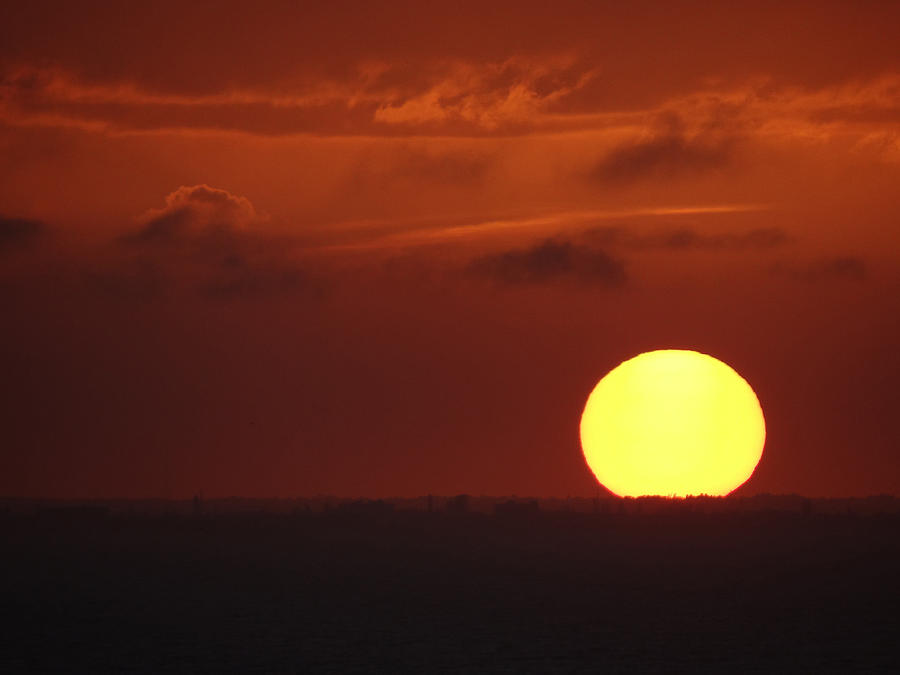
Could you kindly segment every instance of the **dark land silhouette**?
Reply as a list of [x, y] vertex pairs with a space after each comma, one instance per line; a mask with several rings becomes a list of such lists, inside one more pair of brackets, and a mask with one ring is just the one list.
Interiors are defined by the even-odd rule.
[[725, 499], [536, 499], [458, 495], [389, 500], [295, 499], [286, 500], [202, 499], [186, 500], [116, 500], [85, 502], [0, 500], [0, 592], [8, 621], [0, 639], [2, 672], [784, 672], [896, 672], [900, 590], [900, 501], [892, 497], [840, 500], [768, 495]]

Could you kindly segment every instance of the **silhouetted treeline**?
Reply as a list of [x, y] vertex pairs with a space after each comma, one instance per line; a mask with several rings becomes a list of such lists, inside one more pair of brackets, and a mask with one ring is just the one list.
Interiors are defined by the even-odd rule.
[[197, 494], [189, 499], [44, 500], [38, 499], [0, 498], [0, 515], [30, 515], [47, 518], [97, 519], [110, 516], [187, 515], [198, 517], [233, 514], [313, 515], [334, 514], [380, 515], [411, 511], [451, 514], [563, 514], [636, 515], [698, 513], [696, 514], [774, 512], [807, 515], [856, 515], [900, 514], [900, 498], [888, 495], [853, 498], [810, 498], [795, 494], [783, 495], [764, 494], [746, 497], [714, 497], [702, 496], [679, 499], [659, 497], [621, 498], [608, 496], [594, 497], [541, 498], [508, 496], [480, 496], [461, 494], [452, 496], [429, 495], [412, 498], [352, 499], [329, 496], [278, 499], [230, 498], [204, 499]]

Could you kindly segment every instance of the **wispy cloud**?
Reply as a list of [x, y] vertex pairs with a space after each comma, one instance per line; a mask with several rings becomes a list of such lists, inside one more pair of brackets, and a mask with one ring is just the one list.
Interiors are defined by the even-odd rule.
[[[342, 77], [310, 79], [257, 88], [231, 87], [198, 94], [155, 90], [135, 81], [89, 82], [64, 69], [19, 65], [0, 72], [0, 120], [17, 125], [68, 126], [118, 133], [166, 131], [195, 132], [234, 132], [265, 135], [299, 134], [385, 136], [476, 136], [590, 132], [607, 133], [619, 140], [597, 166], [599, 176], [623, 178], [681, 167], [708, 168], [729, 161], [735, 137], [779, 135], [812, 140], [851, 134], [860, 138], [894, 131], [889, 147], [896, 146], [896, 122], [900, 117], [898, 73], [817, 88], [782, 85], [772, 78], [757, 78], [729, 86], [709, 86], [667, 95], [640, 107], [604, 105], [600, 93], [604, 83], [594, 62], [568, 53], [539, 59], [518, 56], [488, 63], [457, 59], [417, 64], [406, 62], [360, 63]], [[658, 120], [669, 116], [682, 120], [682, 128], [661, 132]], [[579, 96], [594, 103], [577, 102]]]
[[[457, 121], [492, 130], [511, 124], [532, 124], [548, 107], [589, 83], [597, 73], [593, 69], [573, 70], [574, 60], [568, 56], [541, 62], [512, 58], [500, 63], [477, 65], [462, 63], [454, 63], [443, 76], [429, 84], [425, 90], [392, 102], [383, 103], [375, 112], [374, 121], [391, 124], [432, 124], [438, 122]], [[540, 83], [552, 76], [556, 79], [555, 86], [541, 88]]]
[[645, 207], [620, 209], [606, 209], [553, 212], [531, 217], [516, 217], [474, 221], [469, 223], [444, 225], [436, 224], [422, 228], [411, 228], [366, 239], [363, 232], [354, 243], [323, 246], [335, 250], [354, 249], [391, 248], [443, 243], [471, 241], [501, 235], [509, 235], [521, 233], [553, 233], [574, 230], [582, 230], [587, 226], [598, 221], [650, 217], [661, 217], [694, 216], [762, 211], [771, 207], [760, 204], [721, 204], [715, 205]]
[[528, 129], [550, 105], [589, 83], [595, 72], [578, 66], [571, 55], [539, 60], [512, 57], [500, 62], [474, 63], [450, 60], [430, 65], [420, 72], [406, 64], [360, 64], [354, 75], [342, 80], [321, 80], [285, 84], [277, 89], [233, 89], [201, 94], [189, 94], [151, 91], [134, 82], [87, 83], [62, 69], [18, 66], [0, 74], [0, 117], [9, 123], [75, 126], [113, 131], [160, 129], [214, 129], [266, 134], [312, 133], [317, 134], [356, 134], [483, 133], [505, 128]]

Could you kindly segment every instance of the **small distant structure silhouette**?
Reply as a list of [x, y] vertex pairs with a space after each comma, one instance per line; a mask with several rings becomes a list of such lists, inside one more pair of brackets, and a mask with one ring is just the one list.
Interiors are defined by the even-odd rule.
[[461, 494], [449, 499], [446, 506], [447, 513], [458, 514], [466, 513], [469, 511], [470, 497], [466, 494]]
[[432, 513], [434, 512], [434, 498], [432, 494], [428, 494], [427, 497], [427, 512]]
[[539, 514], [539, 504], [536, 499], [522, 501], [508, 500], [494, 504], [494, 512], [496, 516], [511, 517], [530, 517]]
[[194, 517], [198, 517], [202, 516], [203, 510], [203, 505], [202, 496], [199, 494], [195, 494], [192, 501], [192, 512]]

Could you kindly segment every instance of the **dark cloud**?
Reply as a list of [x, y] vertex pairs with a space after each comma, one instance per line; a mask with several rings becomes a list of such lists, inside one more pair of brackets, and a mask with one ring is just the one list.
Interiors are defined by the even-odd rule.
[[567, 280], [609, 287], [620, 287], [626, 282], [626, 273], [623, 263], [599, 249], [590, 248], [567, 241], [547, 240], [531, 248], [484, 255], [471, 262], [467, 269], [472, 275], [489, 279], [504, 284], [539, 284]]
[[181, 296], [191, 296], [223, 301], [258, 299], [296, 294], [319, 298], [325, 291], [324, 284], [293, 261], [275, 256], [246, 259], [236, 256], [172, 262], [156, 256], [139, 255], [94, 261], [82, 275], [88, 291], [110, 300], [128, 303], [143, 303]]
[[594, 177], [611, 182], [630, 182], [649, 177], [672, 176], [686, 172], [698, 172], [721, 168], [730, 163], [732, 154], [730, 144], [709, 144], [703, 141], [689, 140], [681, 136], [666, 136], [620, 146], [608, 154], [597, 166], [593, 172]]
[[34, 220], [15, 218], [7, 218], [0, 216], [0, 252], [5, 250], [22, 246], [32, 242], [40, 236], [46, 229], [43, 223]]
[[868, 266], [863, 259], [852, 256], [838, 256], [805, 264], [791, 263], [780, 263], [773, 267], [774, 273], [793, 279], [803, 281], [864, 281], [868, 275]]
[[863, 260], [855, 257], [839, 257], [823, 262], [816, 270], [819, 275], [827, 278], [831, 278], [855, 280], [863, 280], [867, 275], [867, 266]]
[[756, 228], [741, 232], [706, 233], [685, 227], [651, 232], [636, 232], [629, 228], [618, 226], [603, 226], [588, 230], [584, 235], [588, 240], [600, 246], [628, 248], [637, 250], [656, 249], [677, 251], [684, 250], [765, 250], [783, 246], [793, 240], [783, 228], [769, 227]]
[[612, 150], [596, 165], [591, 173], [593, 179], [605, 182], [626, 183], [649, 178], [672, 177], [688, 173], [699, 173], [722, 168], [732, 163], [736, 137], [729, 132], [725, 123], [719, 119], [708, 120], [705, 128], [698, 133], [686, 134], [682, 120], [676, 115], [670, 114], [659, 119], [657, 132], [653, 136], [622, 144]]

